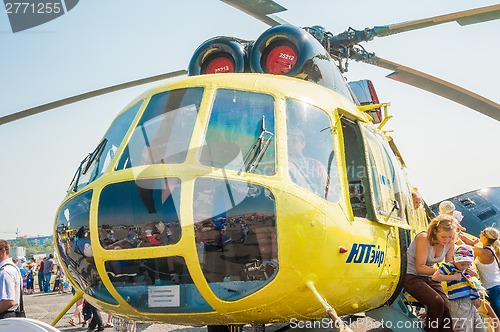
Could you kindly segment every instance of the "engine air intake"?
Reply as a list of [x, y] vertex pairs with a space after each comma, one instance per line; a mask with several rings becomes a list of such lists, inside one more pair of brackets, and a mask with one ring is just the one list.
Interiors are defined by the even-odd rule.
[[206, 74], [244, 72], [245, 68], [246, 46], [249, 42], [231, 37], [216, 37], [206, 41], [198, 47], [191, 59], [188, 70], [188, 75], [190, 76]]
[[279, 43], [275, 45], [277, 46], [267, 48], [270, 49], [264, 57], [265, 65], [265, 71], [268, 73], [280, 75], [287, 74], [294, 68], [297, 62], [297, 52], [293, 46], [285, 45]]
[[342, 75], [333, 60], [325, 49], [310, 33], [303, 29], [289, 25], [280, 25], [270, 28], [265, 32], [255, 41], [249, 53], [250, 68], [253, 73], [263, 73], [279, 75], [284, 75], [301, 79], [319, 84], [340, 93], [352, 101], [352, 97]]

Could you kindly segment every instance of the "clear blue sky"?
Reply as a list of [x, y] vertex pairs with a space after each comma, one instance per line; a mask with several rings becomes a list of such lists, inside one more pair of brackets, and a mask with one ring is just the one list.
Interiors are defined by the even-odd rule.
[[[208, 38], [219, 35], [226, 35], [255, 40], [268, 26], [217, 0], [177, 1], [153, 0], [84, 0], [71, 11], [56, 20], [24, 32], [12, 34], [4, 9], [0, 11], [0, 116], [58, 99], [126, 81], [185, 68], [196, 47]], [[132, 99], [149, 87], [143, 86], [71, 105], [0, 127], [0, 238], [13, 236], [18, 227], [21, 235], [51, 234], [57, 208], [80, 161], [94, 148], [117, 113]], [[390, 110], [395, 117], [388, 124], [407, 164], [410, 178], [429, 203], [463, 192], [483, 187], [500, 185], [500, 158], [497, 145], [500, 141], [500, 123], [450, 101], [415, 88], [384, 78], [389, 72], [379, 68], [353, 62], [346, 76], [350, 80], [368, 78], [373, 81], [381, 100], [392, 103]], [[412, 67], [450, 81], [498, 102], [498, 85], [500, 67], [498, 63], [500, 20], [464, 27], [453, 23], [377, 39], [363, 46], [381, 57]], [[392, 1], [282, 0], [281, 4], [289, 9], [280, 16], [299, 26], [322, 25], [336, 34], [351, 26], [357, 29], [417, 19], [478, 7], [495, 4], [495, 1], [448, 0]]]

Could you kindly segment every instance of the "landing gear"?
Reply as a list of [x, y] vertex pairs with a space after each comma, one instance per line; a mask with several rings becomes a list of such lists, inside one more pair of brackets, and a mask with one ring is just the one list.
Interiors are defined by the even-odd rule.
[[243, 325], [208, 325], [207, 328], [207, 332], [242, 332], [243, 330]]
[[[243, 332], [243, 325], [210, 325], [208, 326], [207, 327], [207, 332]], [[251, 331], [254, 332], [265, 332], [265, 324], [252, 324]]]

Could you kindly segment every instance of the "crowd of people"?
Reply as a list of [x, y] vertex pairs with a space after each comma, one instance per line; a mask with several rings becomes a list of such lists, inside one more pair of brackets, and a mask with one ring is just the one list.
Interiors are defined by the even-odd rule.
[[451, 201], [443, 201], [439, 206], [439, 215], [430, 222], [427, 230], [416, 235], [407, 251], [408, 264], [403, 288], [420, 303], [425, 307], [425, 331], [490, 331], [499, 332], [500, 300], [500, 264], [498, 260], [500, 256], [500, 232], [492, 227], [485, 228], [481, 233], [479, 239], [472, 239], [464, 234], [465, 229], [461, 224], [463, 216], [455, 207]]
[[[61, 265], [55, 265], [53, 253], [47, 256], [39, 259], [32, 257], [29, 261], [22, 257], [20, 258], [10, 257], [10, 244], [6, 241], [0, 238], [0, 319], [15, 317], [23, 317], [19, 313], [22, 306], [22, 299], [23, 295], [34, 294], [37, 290], [41, 293], [57, 292], [61, 294], [67, 292], [68, 283]], [[76, 302], [74, 312], [69, 321], [69, 325], [76, 326], [88, 327], [87, 331], [104, 331], [105, 328], [113, 328], [113, 332], [136, 332], [136, 323], [108, 314], [106, 322], [103, 322], [100, 311], [82, 298]]]
[[49, 254], [48, 256], [37, 259], [34, 257], [28, 260], [24, 257], [17, 258], [15, 257], [9, 258], [18, 269], [22, 279], [21, 288], [24, 294], [34, 294], [37, 289], [40, 292], [50, 293], [51, 292], [65, 293], [68, 287], [68, 283], [63, 270], [61, 266], [54, 263], [54, 254]]

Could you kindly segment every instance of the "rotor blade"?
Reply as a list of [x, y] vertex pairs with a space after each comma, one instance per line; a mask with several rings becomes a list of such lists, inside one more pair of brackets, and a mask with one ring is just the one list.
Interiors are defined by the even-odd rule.
[[373, 55], [371, 58], [361, 61], [377, 66], [394, 71], [394, 72], [386, 76], [391, 79], [414, 86], [438, 95], [468, 107], [494, 119], [500, 122], [500, 105], [490, 100], [454, 84], [405, 66], [383, 59]]
[[379, 37], [389, 36], [394, 34], [428, 27], [444, 23], [455, 21], [462, 26], [498, 19], [500, 18], [500, 5], [494, 5], [490, 6], [453, 13], [432, 17], [430, 18], [406, 22], [384, 26], [377, 26], [373, 28], [373, 32], [374, 36]]
[[221, 0], [229, 5], [234, 7], [239, 10], [271, 26], [291, 24], [286, 21], [274, 15], [273, 14], [285, 11], [288, 9], [271, 0], [259, 0], [255, 1], [243, 0]]
[[101, 95], [137, 86], [182, 75], [187, 74], [187, 70], [180, 70], [176, 71], [140, 79], [116, 85], [92, 91], [70, 97], [28, 109], [15, 113], [0, 117], [0, 125], [1, 125], [40, 113], [59, 107], [95, 97]]

